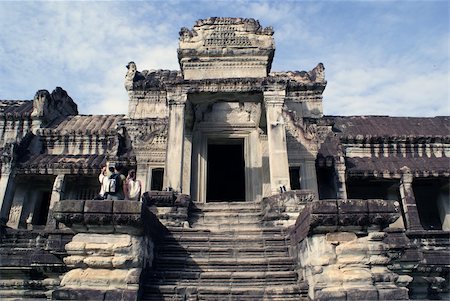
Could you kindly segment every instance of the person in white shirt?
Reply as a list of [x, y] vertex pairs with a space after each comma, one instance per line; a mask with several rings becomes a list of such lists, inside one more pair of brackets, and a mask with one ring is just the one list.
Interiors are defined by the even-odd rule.
[[141, 183], [140, 181], [136, 179], [136, 173], [134, 169], [133, 169], [131, 170], [130, 170], [126, 179], [125, 190], [126, 199], [129, 200], [135, 201], [139, 201], [140, 200], [141, 192]]

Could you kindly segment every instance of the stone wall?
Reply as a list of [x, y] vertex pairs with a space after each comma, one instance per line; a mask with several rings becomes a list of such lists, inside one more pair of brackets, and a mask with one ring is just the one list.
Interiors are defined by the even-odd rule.
[[300, 214], [290, 234], [293, 255], [298, 259], [299, 272], [302, 278], [307, 280], [309, 287], [309, 297], [314, 300], [394, 300], [408, 299], [408, 290], [406, 286], [412, 281], [412, 277], [407, 275], [400, 275], [391, 270], [390, 265], [393, 259], [397, 258], [403, 250], [390, 247], [384, 240], [387, 235], [383, 229], [400, 217], [399, 206], [398, 202], [379, 200], [323, 200], [307, 204]]
[[144, 226], [144, 220], [151, 221], [151, 213], [146, 211], [141, 202], [125, 201], [95, 201], [66, 200], [57, 203], [54, 209], [54, 215], [57, 221], [65, 224], [77, 233], [65, 247], [69, 256], [65, 258], [64, 262], [70, 270], [62, 278], [59, 288], [50, 293], [53, 300], [88, 300], [93, 298], [103, 300], [138, 300], [140, 276], [143, 269], [151, 264], [153, 257], [153, 244], [151, 236]]

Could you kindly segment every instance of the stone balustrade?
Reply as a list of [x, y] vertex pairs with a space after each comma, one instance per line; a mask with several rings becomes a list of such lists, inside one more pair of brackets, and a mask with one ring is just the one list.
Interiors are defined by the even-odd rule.
[[408, 299], [408, 290], [406, 286], [414, 279], [407, 275], [399, 275], [390, 269], [392, 261], [401, 255], [402, 250], [386, 241], [389, 236], [388, 232], [401, 230], [386, 230], [387, 226], [397, 220], [401, 215], [398, 202], [383, 200], [324, 200], [316, 201], [306, 204], [299, 216], [289, 235], [292, 245], [292, 252], [298, 259], [299, 271], [308, 282], [309, 288], [309, 297], [314, 300], [399, 300]]
[[56, 300], [137, 300], [141, 273], [144, 268], [151, 265], [153, 257], [153, 242], [146, 225], [151, 224], [152, 215], [141, 202], [127, 201], [83, 200], [65, 200], [56, 204], [54, 210], [54, 216], [57, 221], [71, 228], [76, 234], [70, 242], [64, 247], [69, 255], [63, 259], [70, 271], [63, 275], [59, 288], [51, 292], [51, 299]]

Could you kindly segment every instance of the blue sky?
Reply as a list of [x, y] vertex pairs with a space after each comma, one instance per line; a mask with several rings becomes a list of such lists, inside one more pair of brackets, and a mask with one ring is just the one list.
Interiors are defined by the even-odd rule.
[[190, 0], [186, 1], [84, 1], [58, 2], [40, 1], [0, 2], [0, 99], [32, 99], [38, 89], [52, 90], [57, 86], [63, 87], [76, 102], [82, 114], [114, 114], [127, 112], [127, 94], [123, 86], [127, 62], [135, 61], [139, 70], [152, 69], [179, 69], [177, 59], [178, 33], [181, 27], [192, 27], [196, 20], [213, 16], [230, 17], [246, 17], [258, 19], [263, 27], [273, 26], [276, 50], [272, 71], [310, 70], [320, 62], [324, 63], [328, 84], [324, 94], [324, 113], [328, 115], [366, 115], [423, 116], [450, 115], [449, 84], [449, 1], [211, 1]]

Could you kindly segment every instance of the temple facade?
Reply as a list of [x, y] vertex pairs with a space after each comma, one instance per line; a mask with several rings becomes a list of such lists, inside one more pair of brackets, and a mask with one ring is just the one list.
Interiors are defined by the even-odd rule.
[[[133, 61], [126, 66], [125, 85], [129, 98], [128, 114], [124, 115], [80, 115], [73, 99], [59, 86], [52, 93], [40, 89], [32, 100], [0, 100], [0, 142], [1, 150], [0, 200], [1, 210], [0, 272], [0, 298], [71, 300], [354, 300], [449, 299], [450, 235], [449, 177], [450, 173], [450, 117], [327, 116], [323, 114], [322, 95], [327, 83], [323, 64], [319, 63], [309, 71], [273, 72], [271, 67], [275, 52], [272, 27], [262, 27], [258, 20], [238, 18], [210, 18], [197, 21], [193, 27], [180, 29], [178, 56], [180, 70], [140, 70]], [[141, 202], [93, 200], [100, 190], [98, 177], [102, 166], [122, 165], [125, 172], [135, 169], [144, 191]]]

